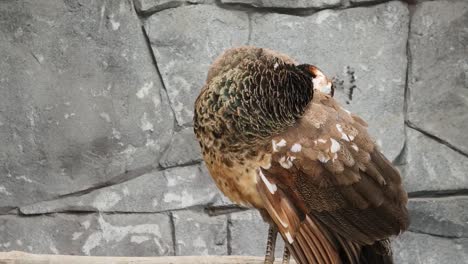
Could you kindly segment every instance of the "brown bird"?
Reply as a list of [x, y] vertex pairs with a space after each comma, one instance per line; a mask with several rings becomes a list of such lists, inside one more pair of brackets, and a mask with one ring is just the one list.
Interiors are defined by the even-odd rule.
[[240, 47], [225, 51], [211, 66], [206, 82], [195, 104], [194, 129], [202, 150], [204, 159], [211, 175], [221, 191], [234, 202], [238, 204], [257, 208], [270, 226], [265, 263], [273, 263], [276, 236], [279, 231], [286, 245], [283, 261], [288, 264], [290, 251], [298, 263], [393, 263], [389, 237], [399, 234], [408, 227], [407, 195], [403, 188], [399, 173], [383, 155], [367, 132], [367, 124], [359, 117], [342, 108], [334, 98], [332, 82], [315, 66], [304, 64], [299, 65], [286, 55], [268, 49], [252, 47]]

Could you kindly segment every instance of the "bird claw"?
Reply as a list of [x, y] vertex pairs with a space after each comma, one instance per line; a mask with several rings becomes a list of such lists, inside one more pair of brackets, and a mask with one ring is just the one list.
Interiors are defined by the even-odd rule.
[[274, 224], [270, 224], [267, 241], [266, 251], [264, 264], [273, 264], [275, 259], [274, 253], [275, 253], [276, 240], [277, 238], [278, 231], [275, 225]]
[[282, 264], [289, 264], [290, 260], [290, 252], [287, 246], [285, 246], [283, 254], [283, 257]]

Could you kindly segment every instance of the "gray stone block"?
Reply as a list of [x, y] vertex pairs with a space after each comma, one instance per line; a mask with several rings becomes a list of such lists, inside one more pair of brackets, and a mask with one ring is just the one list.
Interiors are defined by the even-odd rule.
[[197, 4], [214, 4], [216, 0], [134, 0], [135, 6], [137, 10], [140, 14], [146, 15], [164, 10], [166, 9], [179, 7], [184, 5]]
[[316, 0], [312, 1], [306, 0], [286, 1], [282, 0], [221, 0], [222, 3], [237, 4], [247, 4], [255, 7], [268, 8], [314, 8], [318, 9], [334, 7], [341, 5], [341, 0]]
[[304, 17], [270, 13], [252, 15], [252, 33], [249, 43], [256, 46], [272, 48], [292, 56], [300, 63], [307, 63], [317, 65], [328, 76], [335, 77], [337, 86], [336, 97], [347, 109], [362, 116], [369, 124], [369, 130], [390, 160], [395, 159], [402, 149], [404, 144], [404, 118], [403, 109], [407, 59], [406, 58], [406, 43], [408, 32], [409, 15], [407, 7], [404, 3], [394, 1], [389, 3], [363, 8], [356, 8], [341, 10], [326, 10], [318, 12], [311, 16]]
[[187, 164], [191, 164], [202, 161], [202, 157], [200, 148], [195, 136], [194, 132], [192, 127], [188, 127], [183, 129], [175, 134], [172, 139], [169, 146], [165, 151], [162, 156], [160, 160], [160, 165], [165, 168], [170, 167], [178, 166]]
[[448, 142], [468, 154], [468, 133], [464, 133], [468, 128], [468, 103], [466, 99], [468, 95], [468, 63], [466, 46], [468, 41], [468, 32], [466, 28], [468, 21], [468, 1], [434, 1], [418, 4], [413, 16], [410, 35], [411, 65], [409, 88], [408, 114], [410, 122], [419, 128]]
[[142, 33], [140, 22], [130, 1], [93, 2], [53, 1], [0, 1], [0, 122], [0, 176], [0, 207], [13, 207], [50, 199], [95, 187], [120, 177], [125, 177], [126, 171], [138, 169], [156, 164], [172, 133], [173, 119], [169, 105], [161, 97], [161, 82], [152, 61], [149, 48]]
[[350, 3], [353, 4], [367, 4], [372, 3], [385, 2], [388, 0], [350, 0]]
[[90, 193], [78, 196], [72, 196], [56, 200], [40, 202], [30, 205], [19, 207], [22, 214], [41, 214], [53, 212], [74, 211], [126, 212], [158, 212], [179, 209], [212, 203], [222, 199], [222, 195], [217, 189], [214, 182], [207, 174], [206, 170], [196, 166], [188, 166], [149, 173], [120, 184], [96, 190]]
[[145, 27], [150, 39], [163, 80], [167, 89], [171, 105], [175, 112], [177, 121], [179, 125], [187, 124], [192, 122], [194, 102], [204, 84], [210, 63], [224, 50], [230, 47], [246, 44], [248, 39], [249, 31], [249, 19], [245, 12], [223, 9], [213, 5], [192, 5], [161, 11], [151, 16], [147, 21]]
[[[265, 256], [268, 231], [269, 226], [262, 218], [257, 210], [250, 210], [247, 211], [230, 214], [230, 226], [229, 226], [231, 237], [231, 243], [232, 255], [242, 255], [261, 256]], [[284, 243], [280, 235], [278, 235], [275, 253], [276, 258], [281, 259], [284, 248]]]
[[454, 197], [434, 198], [416, 198], [410, 200], [408, 206], [411, 222], [410, 230], [412, 231], [440, 236], [455, 237], [463, 237], [468, 238], [468, 196], [452, 196]]
[[453, 239], [409, 232], [406, 232], [393, 242], [394, 261], [399, 264], [430, 263], [459, 264], [468, 263], [468, 238], [457, 239]]
[[178, 211], [173, 212], [175, 231], [176, 255], [180, 256], [187, 255], [227, 255], [227, 217], [224, 215], [213, 217], [211, 217], [204, 213], [192, 211]]
[[406, 190], [408, 192], [440, 191], [449, 190], [468, 189], [468, 179], [467, 175], [468, 167], [468, 158], [461, 154], [413, 129], [407, 128], [407, 164], [403, 166], [402, 174]]
[[85, 215], [59, 214], [23, 217], [19, 216], [7, 215], [0, 216], [0, 251], [6, 251], [19, 250], [27, 252], [45, 254], [93, 255], [112, 256], [150, 256], [173, 255], [173, 247], [170, 222], [168, 216], [163, 214], [119, 214], [105, 215], [89, 214]]

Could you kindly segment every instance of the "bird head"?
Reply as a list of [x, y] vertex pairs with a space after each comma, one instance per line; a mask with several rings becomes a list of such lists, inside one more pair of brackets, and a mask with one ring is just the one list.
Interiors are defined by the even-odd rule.
[[298, 68], [307, 73], [311, 75], [313, 79], [313, 89], [329, 95], [332, 96], [334, 95], [334, 86], [331, 80], [323, 74], [323, 72], [317, 67], [313, 65], [307, 64], [302, 64], [297, 66]]

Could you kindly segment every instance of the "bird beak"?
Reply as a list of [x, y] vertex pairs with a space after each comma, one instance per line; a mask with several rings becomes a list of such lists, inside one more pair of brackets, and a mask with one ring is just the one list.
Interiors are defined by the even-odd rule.
[[313, 84], [314, 90], [317, 90], [323, 93], [333, 96], [334, 94], [334, 87], [332, 81], [328, 78], [316, 67], [312, 65], [309, 65], [309, 70], [313, 77]]

